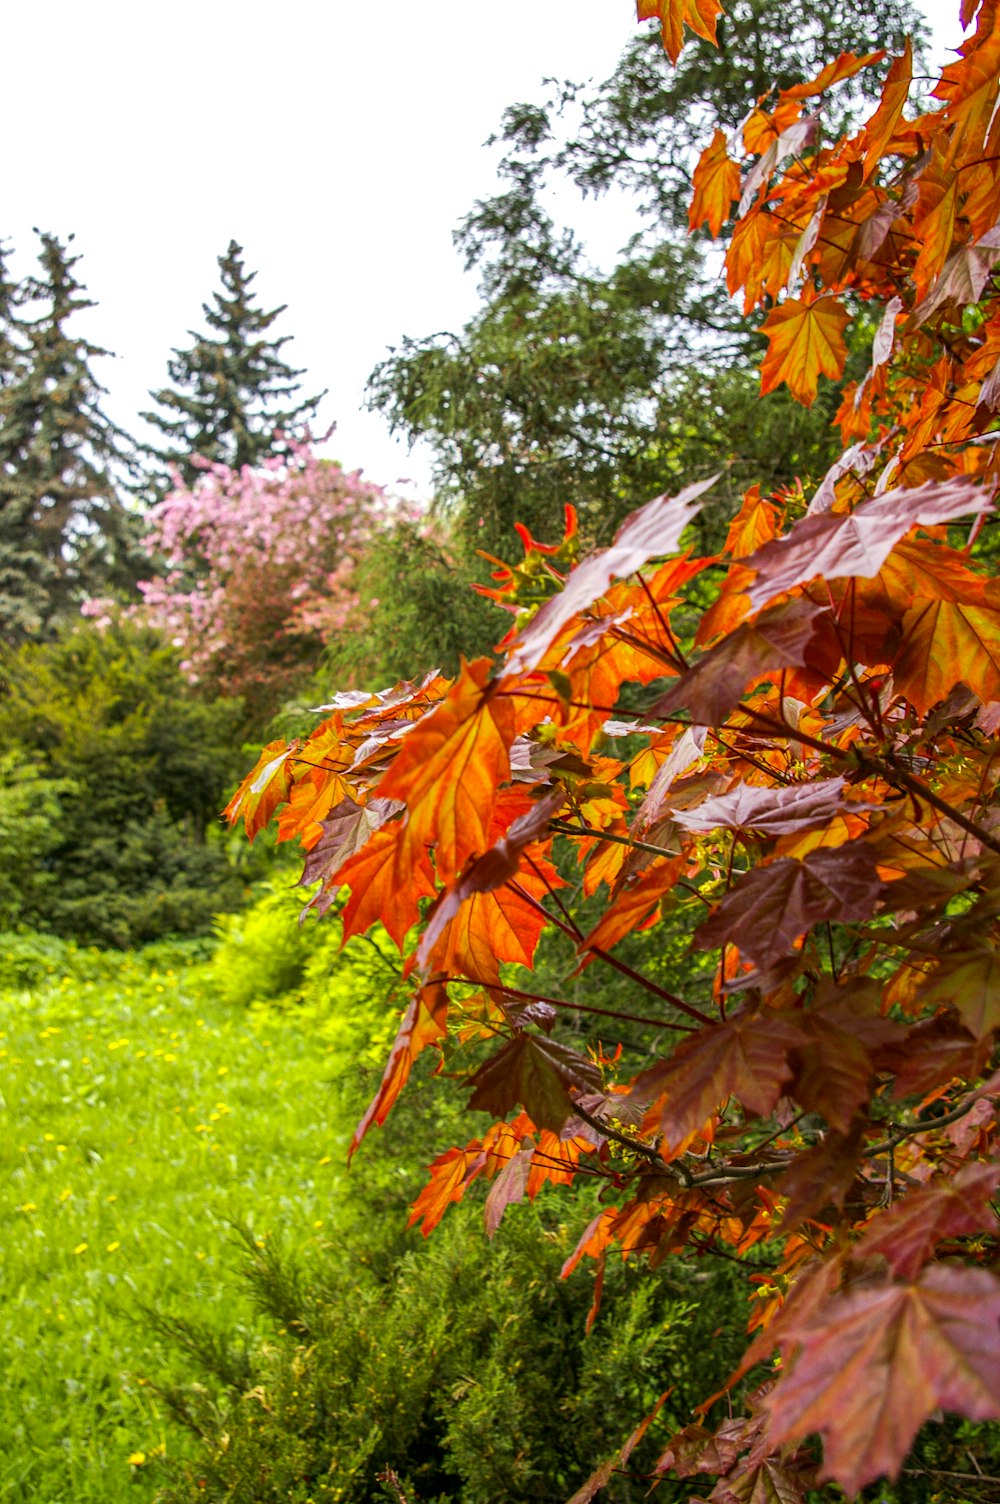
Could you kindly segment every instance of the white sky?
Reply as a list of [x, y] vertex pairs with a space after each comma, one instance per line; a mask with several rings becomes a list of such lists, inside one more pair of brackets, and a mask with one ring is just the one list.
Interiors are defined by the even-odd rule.
[[[94, 368], [109, 392], [108, 413], [138, 436], [148, 434], [136, 417], [150, 388], [165, 385], [168, 353], [204, 325], [200, 308], [219, 284], [216, 260], [233, 237], [242, 244], [261, 307], [289, 304], [273, 332], [295, 336], [283, 352], [292, 365], [306, 367], [307, 391], [330, 387], [320, 415], [338, 431], [326, 452], [383, 484], [410, 476], [425, 495], [429, 486], [429, 457], [391, 440], [381, 416], [360, 410], [369, 371], [401, 337], [458, 328], [476, 307], [476, 277], [464, 275], [450, 233], [475, 200], [493, 191], [495, 154], [482, 149], [507, 104], [541, 97], [543, 77], [605, 78], [636, 25], [633, 0], [286, 0], [176, 0], [169, 6], [133, 0], [47, 0], [46, 5], [12, 4], [5, 15], [4, 113], [9, 125], [0, 192], [0, 235], [13, 249], [11, 271], [19, 277], [34, 269], [34, 227], [76, 237], [80, 276], [99, 306], [75, 326], [118, 355]], [[585, 231], [599, 262], [624, 243], [632, 227], [613, 206], [599, 204], [581, 216], [575, 197], [566, 214]], [[958, 0], [924, 0], [940, 49], [959, 41]]]

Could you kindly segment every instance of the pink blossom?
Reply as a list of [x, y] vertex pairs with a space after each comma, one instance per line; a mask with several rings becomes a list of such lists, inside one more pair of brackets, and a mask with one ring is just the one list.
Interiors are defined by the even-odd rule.
[[187, 489], [176, 475], [174, 490], [150, 512], [147, 548], [159, 567], [156, 575], [138, 586], [143, 596], [142, 614], [182, 648], [188, 678], [213, 686], [224, 695], [244, 695], [252, 712], [272, 713], [298, 680], [315, 667], [321, 650], [358, 604], [353, 581], [359, 561], [389, 521], [401, 515], [382, 488], [317, 457], [308, 443], [291, 443], [289, 457], [270, 456], [259, 468], [238, 470], [199, 459], [200, 477]]

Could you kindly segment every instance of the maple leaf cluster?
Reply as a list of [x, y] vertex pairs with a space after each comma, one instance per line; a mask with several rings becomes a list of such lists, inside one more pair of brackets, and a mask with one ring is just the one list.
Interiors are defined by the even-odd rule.
[[[480, 1049], [467, 1081], [471, 1108], [490, 1116], [485, 1133], [437, 1158], [413, 1214], [427, 1232], [476, 1179], [490, 1182], [485, 1215], [491, 1232], [509, 1205], [582, 1175], [604, 1179], [607, 1198], [566, 1267], [618, 1253], [653, 1263], [692, 1247], [768, 1255], [753, 1304], [752, 1342], [734, 1383], [778, 1350], [782, 1365], [743, 1418], [685, 1427], [664, 1452], [658, 1470], [719, 1478], [711, 1498], [804, 1498], [816, 1479], [831, 1477], [850, 1493], [901, 1467], [919, 1426], [941, 1407], [977, 1420], [1000, 1417], [1000, 1281], [996, 1278], [1000, 995], [1000, 588], [985, 566], [994, 519], [1000, 391], [1000, 304], [992, 273], [1000, 254], [1000, 6], [964, 0], [962, 22], [976, 27], [934, 89], [931, 109], [911, 108], [911, 49], [889, 63], [879, 107], [855, 136], [823, 143], [822, 98], [840, 81], [883, 56], [835, 58], [814, 81], [758, 102], [734, 140], [717, 131], [695, 172], [692, 225], [732, 226], [726, 269], [731, 291], [767, 311], [763, 389], [785, 381], [804, 402], [844, 369], [846, 325], [861, 316], [877, 329], [867, 378], [845, 392], [838, 419], [849, 447], [820, 483], [784, 496], [747, 495], [720, 554], [701, 558], [685, 545], [712, 482], [653, 500], [626, 521], [610, 546], [572, 566], [575, 532], [546, 550], [525, 534], [525, 565], [498, 571], [494, 595], [516, 618], [497, 655], [382, 692], [339, 695], [308, 739], [267, 747], [226, 811], [253, 835], [269, 821], [304, 846], [314, 909], [340, 902], [345, 938], [380, 922], [397, 945], [413, 990], [379, 1089], [354, 1138], [384, 1121], [423, 1050]], [[596, 1046], [586, 1053], [559, 1039], [559, 1019], [590, 1007], [531, 991], [530, 974], [546, 931], [574, 946], [578, 967], [607, 966], [628, 978], [661, 1033], [661, 1054], [631, 1078]], [[622, 943], [642, 928], [688, 918], [694, 954], [713, 958], [714, 980], [673, 993], [623, 959]], [[640, 16], [658, 14], [674, 56], [687, 29], [710, 38], [720, 7], [711, 0], [639, 0]], [[566, 892], [572, 882], [601, 910], [585, 931]], [[577, 1495], [588, 1500], [611, 1475], [610, 1462]]]

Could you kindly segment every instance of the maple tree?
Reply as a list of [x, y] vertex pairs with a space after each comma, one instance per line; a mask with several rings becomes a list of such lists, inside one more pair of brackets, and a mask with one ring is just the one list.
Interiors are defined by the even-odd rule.
[[[730, 1389], [778, 1352], [781, 1362], [748, 1396], [748, 1415], [684, 1426], [665, 1448], [655, 1473], [716, 1480], [711, 1500], [778, 1498], [792, 1504], [827, 1477], [850, 1493], [901, 1469], [918, 1428], [940, 1408], [980, 1421], [1000, 1417], [1000, 1281], [996, 1280], [1000, 997], [1000, 756], [1000, 587], [990, 574], [1000, 396], [1000, 109], [1000, 7], [995, 0], [962, 0], [962, 24], [974, 28], [923, 104], [913, 103], [911, 49], [890, 61], [876, 111], [855, 133], [828, 141], [821, 127], [825, 93], [885, 56], [838, 56], [812, 81], [760, 99], [739, 130], [709, 142], [695, 177], [691, 226], [732, 227], [725, 267], [730, 293], [767, 312], [763, 383], [810, 402], [821, 378], [841, 376], [847, 323], [863, 316], [877, 329], [867, 378], [846, 390], [837, 416], [846, 450], [824, 478], [769, 497], [750, 490], [719, 555], [699, 558], [684, 542], [712, 484], [702, 480], [634, 512], [608, 547], [577, 563], [574, 515], [557, 546], [523, 535], [525, 561], [497, 568], [491, 595], [515, 620], [495, 655], [376, 694], [341, 694], [306, 739], [269, 744], [227, 807], [252, 838], [270, 820], [307, 850], [304, 878], [320, 913], [347, 891], [341, 917], [346, 937], [380, 921], [399, 949], [412, 993], [379, 1089], [354, 1138], [385, 1121], [422, 1052], [437, 1050], [491, 1122], [474, 1140], [440, 1154], [412, 1213], [427, 1233], [476, 1180], [489, 1181], [487, 1227], [548, 1184], [603, 1180], [606, 1200], [566, 1267], [593, 1259], [598, 1279], [610, 1254], [658, 1262], [685, 1249], [718, 1250], [755, 1268], [750, 1345]], [[556, 1027], [591, 1013], [604, 1041], [613, 1013], [577, 990], [560, 998], [531, 987], [543, 940], [555, 934], [583, 968], [607, 966], [629, 980], [660, 1040], [654, 1060], [564, 1042]], [[691, 974], [676, 991], [633, 965], [630, 941], [659, 927], [691, 933]], [[639, 0], [675, 55], [688, 31], [710, 37], [721, 8], [715, 0]], [[639, 1432], [574, 1497], [589, 1501], [633, 1452]]]

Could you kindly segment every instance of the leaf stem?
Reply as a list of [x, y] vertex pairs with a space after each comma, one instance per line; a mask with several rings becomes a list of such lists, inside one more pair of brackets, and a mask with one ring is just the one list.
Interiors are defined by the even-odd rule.
[[558, 819], [554, 819], [549, 822], [549, 828], [565, 834], [590, 837], [624, 846], [628, 848], [645, 851], [653, 855], [669, 858], [676, 857], [679, 853], [653, 844], [581, 824], [577, 825]]
[[658, 1150], [641, 1140], [631, 1138], [586, 1111], [574, 1100], [572, 1104], [574, 1114], [604, 1137], [617, 1143], [656, 1164], [657, 1168], [667, 1174], [672, 1174], [677, 1180], [681, 1178], [675, 1168], [662, 1160]]
[[[708, 1025], [714, 1022], [708, 1015], [689, 1004], [597, 946], [588, 948], [589, 952], [652, 994], [661, 998], [698, 1023]], [[509, 886], [526, 902], [575, 941], [581, 938], [579, 932], [549, 912], [542, 903], [519, 884], [511, 880]]]
[[693, 1026], [633, 1014], [626, 1012], [539, 994], [531, 993], [503, 984], [498, 987], [493, 983], [483, 989], [489, 993], [507, 994], [520, 1000], [542, 1002], [558, 1008], [603, 1016], [661, 1030], [676, 1030], [693, 1033]]
[[887, 1138], [867, 1148], [863, 1157], [868, 1158], [891, 1152], [904, 1139], [936, 1131], [961, 1119], [971, 1111], [979, 1097], [976, 1093], [951, 1111], [927, 1122], [910, 1125], [894, 1125]]
[[906, 789], [915, 799], [924, 801], [953, 821], [996, 854], [1000, 855], [1000, 840], [963, 814], [899, 764], [891, 750], [886, 750], [881, 759], [854, 748], [846, 751], [763, 713], [744, 707], [748, 715], [782, 737], [795, 740], [843, 763], [852, 763], [861, 771], [877, 775]]

